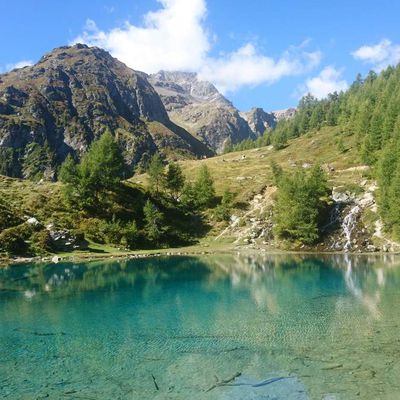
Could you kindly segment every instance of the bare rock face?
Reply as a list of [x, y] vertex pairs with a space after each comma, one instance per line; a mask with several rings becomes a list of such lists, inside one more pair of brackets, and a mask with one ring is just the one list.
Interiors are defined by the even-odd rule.
[[272, 129], [276, 126], [277, 120], [275, 114], [266, 112], [261, 108], [253, 108], [249, 111], [240, 113], [243, 119], [245, 119], [253, 133], [257, 136], [262, 136], [266, 130]]
[[235, 144], [249, 138], [256, 138], [254, 134], [247, 123], [242, 117], [237, 109], [209, 82], [199, 80], [196, 73], [162, 71], [149, 76], [149, 80], [160, 96], [171, 120], [187, 130], [217, 153], [222, 152], [227, 143]]
[[108, 129], [113, 133], [123, 151], [127, 166], [131, 170], [158, 150], [174, 157], [199, 157], [213, 153], [186, 131], [171, 121], [158, 94], [149, 83], [146, 74], [132, 70], [105, 51], [78, 44], [74, 46], [57, 48], [43, 57], [33, 66], [14, 70], [0, 76], [0, 174], [30, 178], [53, 177], [56, 169], [69, 153], [77, 158], [81, 157], [93, 141]]
[[277, 122], [281, 120], [287, 120], [292, 118], [296, 115], [297, 109], [295, 108], [286, 108], [288, 109], [277, 110], [272, 112], [274, 115]]
[[269, 112], [264, 111], [262, 108], [253, 108], [249, 111], [240, 113], [243, 119], [245, 119], [253, 133], [258, 137], [263, 135], [266, 131], [274, 128], [279, 121], [291, 119], [295, 116], [297, 110], [295, 108], [291, 108]]

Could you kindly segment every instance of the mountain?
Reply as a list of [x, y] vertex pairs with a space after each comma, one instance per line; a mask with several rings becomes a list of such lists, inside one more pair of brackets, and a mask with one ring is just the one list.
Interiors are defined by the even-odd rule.
[[272, 112], [274, 115], [277, 122], [283, 120], [288, 120], [294, 118], [297, 112], [297, 109], [295, 108], [286, 108], [288, 109], [277, 110]]
[[267, 129], [271, 129], [275, 127], [277, 121], [274, 113], [270, 113], [266, 112], [261, 108], [253, 108], [249, 111], [240, 113], [241, 117], [245, 119], [253, 133], [257, 136], [262, 136]]
[[126, 163], [131, 170], [136, 166], [141, 165], [157, 150], [171, 158], [193, 158], [212, 155], [212, 151], [182, 128], [174, 124], [170, 119], [159, 96], [148, 81], [146, 74], [132, 70], [102, 49], [79, 44], [71, 47], [60, 47], [41, 58], [37, 64], [0, 75], [0, 173], [18, 177], [37, 178], [41, 176], [52, 177], [60, 164], [69, 153], [78, 158], [87, 150], [93, 140], [97, 138], [107, 129], [112, 132], [123, 150]]
[[247, 139], [256, 137], [237, 109], [209, 82], [199, 80], [197, 74], [185, 72], [171, 72], [161, 71], [149, 76], [149, 80], [160, 96], [171, 120], [187, 130], [213, 150], [218, 153], [222, 152], [227, 143], [235, 144]]
[[250, 128], [254, 134], [258, 137], [263, 135], [266, 130], [275, 128], [276, 124], [281, 120], [288, 120], [294, 117], [296, 113], [296, 108], [291, 108], [269, 112], [267, 112], [260, 108], [255, 107], [250, 110], [246, 112], [240, 112], [241, 117], [247, 122]]

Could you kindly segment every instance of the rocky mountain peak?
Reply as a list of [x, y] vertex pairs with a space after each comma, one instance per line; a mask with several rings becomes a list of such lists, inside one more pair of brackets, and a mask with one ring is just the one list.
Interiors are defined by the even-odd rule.
[[114, 134], [124, 152], [127, 165], [131, 168], [144, 161], [158, 149], [167, 154], [180, 154], [193, 157], [213, 154], [210, 150], [183, 129], [172, 123], [159, 96], [147, 79], [147, 74], [131, 69], [100, 48], [79, 45], [59, 47], [42, 57], [37, 64], [0, 75], [0, 157], [3, 161], [0, 173], [16, 176], [30, 177], [48, 168], [53, 171], [63, 161], [67, 154], [72, 154], [78, 158], [86, 151], [92, 141], [108, 129]]
[[297, 109], [292, 107], [293, 108], [281, 109], [283, 110], [278, 110], [271, 112], [274, 114], [277, 121], [290, 119], [294, 117], [297, 111]]
[[212, 83], [200, 79], [196, 73], [172, 71], [174, 72], [161, 71], [156, 74], [150, 75], [148, 79], [160, 96], [171, 120], [183, 127], [216, 152], [222, 152], [226, 144], [230, 143], [234, 144], [246, 139], [255, 137], [245, 120], [239, 115], [239, 111], [222, 95]]
[[244, 120], [245, 119], [253, 133], [257, 136], [263, 135], [266, 130], [274, 128], [276, 125], [276, 118], [274, 114], [266, 112], [261, 108], [256, 107], [246, 112], [241, 112], [240, 114]]
[[165, 97], [177, 93], [185, 97], [185, 104], [189, 104], [201, 102], [216, 103], [232, 106], [232, 105], [225, 97], [221, 95], [213, 84], [199, 79], [197, 73], [176, 71], [160, 71], [157, 73], [149, 76], [149, 80], [159, 93]]

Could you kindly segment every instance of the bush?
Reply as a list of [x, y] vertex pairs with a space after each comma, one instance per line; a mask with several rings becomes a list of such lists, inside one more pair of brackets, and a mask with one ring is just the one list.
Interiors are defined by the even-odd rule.
[[31, 247], [34, 253], [39, 255], [44, 254], [45, 254], [52, 251], [53, 250], [52, 245], [52, 239], [48, 230], [41, 230], [41, 231], [35, 232], [31, 237]]
[[10, 227], [18, 225], [22, 222], [21, 218], [17, 215], [16, 211], [12, 209], [7, 205], [0, 200], [0, 231], [1, 231]]
[[214, 216], [217, 221], [229, 221], [232, 213], [232, 205], [235, 195], [235, 194], [226, 189], [223, 194], [221, 202], [216, 208], [214, 212]]
[[87, 238], [92, 241], [102, 244], [106, 243], [106, 230], [107, 222], [96, 218], [90, 218], [82, 221], [81, 225], [81, 229], [85, 232]]
[[124, 235], [122, 241], [129, 249], [133, 249], [137, 248], [137, 247], [140, 237], [139, 231], [135, 222], [136, 221], [132, 221], [132, 222], [127, 224], [125, 227], [124, 231]]
[[20, 226], [4, 229], [0, 234], [0, 250], [10, 255], [24, 255], [28, 253], [29, 246], [26, 240], [26, 234], [20, 228]]
[[[125, 241], [129, 247], [129, 243], [134, 243], [134, 233], [137, 225], [133, 226], [134, 223], [128, 224], [125, 228], [120, 221], [114, 218], [108, 222], [107, 221], [95, 218], [84, 219], [81, 225], [82, 242], [85, 237], [94, 242], [102, 244], [106, 243], [108, 244], [119, 245]], [[80, 241], [77, 237], [78, 242]]]

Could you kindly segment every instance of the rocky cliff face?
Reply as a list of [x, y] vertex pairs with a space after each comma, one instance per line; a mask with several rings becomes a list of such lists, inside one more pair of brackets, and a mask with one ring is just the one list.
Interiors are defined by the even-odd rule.
[[277, 122], [275, 114], [266, 112], [261, 108], [254, 108], [249, 111], [240, 113], [243, 119], [245, 119], [253, 133], [257, 136], [262, 136], [266, 130], [271, 129], [275, 127]]
[[195, 157], [213, 154], [210, 150], [186, 131], [171, 122], [160, 98], [148, 81], [146, 74], [132, 70], [99, 48], [91, 48], [79, 44], [72, 47], [61, 47], [42, 57], [36, 65], [15, 70], [0, 76], [0, 173], [30, 178], [42, 175], [53, 176], [57, 167], [70, 153], [79, 158], [87, 149], [91, 142], [108, 129], [114, 134], [124, 152], [126, 163], [130, 169], [143, 162], [158, 149], [163, 153], [172, 157]]
[[295, 108], [286, 108], [288, 109], [277, 110], [272, 112], [272, 113], [275, 117], [275, 119], [277, 122], [281, 120], [286, 120], [290, 119], [294, 117], [297, 111], [297, 109]]
[[263, 135], [266, 130], [273, 129], [280, 120], [285, 120], [293, 118], [296, 113], [296, 108], [291, 108], [269, 112], [264, 111], [262, 108], [253, 108], [249, 111], [240, 113], [243, 119], [245, 119], [253, 133], [258, 137]]
[[186, 129], [213, 150], [221, 153], [228, 142], [234, 144], [256, 136], [234, 106], [223, 96], [219, 92], [211, 83], [199, 80], [196, 74], [183, 72], [170, 72], [162, 71], [149, 76], [149, 80], [160, 96], [171, 120]]
[[[376, 202], [376, 191], [378, 187], [374, 181], [362, 180], [357, 194], [346, 190], [342, 187], [333, 188], [332, 192], [330, 213], [328, 223], [323, 227], [321, 241], [312, 246], [287, 247], [291, 250], [330, 252], [344, 252], [363, 253], [383, 251], [398, 252], [400, 248], [400, 244], [393, 241], [384, 234], [382, 222], [378, 215], [378, 210]], [[239, 247], [243, 246], [256, 249], [281, 247], [283, 242], [274, 239], [273, 230], [274, 223], [273, 212], [276, 187], [268, 186], [250, 200], [248, 209], [241, 214], [233, 215], [228, 226], [220, 234], [217, 239], [227, 236], [235, 239], [234, 243]], [[286, 247], [290, 244], [284, 243]]]

